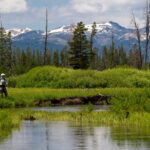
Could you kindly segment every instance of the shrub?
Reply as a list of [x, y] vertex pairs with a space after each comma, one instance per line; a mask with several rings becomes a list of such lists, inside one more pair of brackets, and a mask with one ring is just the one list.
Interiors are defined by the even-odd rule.
[[122, 68], [118, 67], [119, 68], [110, 69], [100, 72], [101, 71], [91, 70], [76, 70], [64, 68], [60, 68], [49, 66], [46, 66], [42, 67], [37, 67], [31, 70], [27, 73], [17, 77], [10, 77], [8, 81], [9, 83], [9, 87], [35, 87], [62, 88], [106, 88], [121, 87], [125, 87], [129, 88], [133, 87], [137, 88], [150, 87], [150, 72], [148, 69], [147, 71], [143, 70], [140, 71], [136, 69], [132, 68], [125, 68], [127, 67]]

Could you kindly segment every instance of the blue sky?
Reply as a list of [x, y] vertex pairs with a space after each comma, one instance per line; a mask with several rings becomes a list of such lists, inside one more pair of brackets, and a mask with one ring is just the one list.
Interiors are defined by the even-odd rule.
[[93, 21], [96, 21], [97, 23], [104, 22], [112, 21], [117, 22], [122, 25], [128, 27], [132, 28], [131, 21], [131, 12], [134, 11], [138, 23], [142, 26], [144, 25], [144, 9], [146, 1], [142, 0], [0, 0], [0, 13], [2, 17], [2, 21], [5, 28], [23, 28], [28, 27], [34, 29], [44, 30], [45, 24], [45, 8], [47, 7], [48, 8], [49, 24], [49, 30], [64, 25], [74, 24], [82, 20], [85, 24], [89, 23], [93, 23]]

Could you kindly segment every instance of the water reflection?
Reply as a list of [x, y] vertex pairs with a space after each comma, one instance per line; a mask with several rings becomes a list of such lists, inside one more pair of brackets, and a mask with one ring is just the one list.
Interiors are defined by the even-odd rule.
[[14, 131], [11, 136], [4, 140], [0, 145], [0, 150], [148, 150], [150, 147], [150, 134], [149, 130], [144, 129], [140, 129], [122, 128], [104, 127], [94, 126], [83, 126], [82, 123], [78, 124], [63, 122], [56, 122], [52, 121], [50, 122], [46, 121], [40, 122], [42, 121], [29, 122], [31, 121], [25, 121], [22, 125], [20, 131]]
[[[85, 105], [81, 106], [83, 105], [77, 105], [73, 106], [59, 106], [45, 107], [32, 108], [32, 110], [46, 111], [53, 112], [63, 111], [74, 112], [79, 111], [83, 109], [84, 106], [85, 108]], [[106, 105], [94, 105], [94, 111], [106, 111], [107, 109], [107, 112], [110, 108], [110, 106]]]

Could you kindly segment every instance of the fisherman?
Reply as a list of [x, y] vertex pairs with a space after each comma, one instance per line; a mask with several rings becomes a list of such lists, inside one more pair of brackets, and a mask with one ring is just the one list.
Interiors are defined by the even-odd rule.
[[5, 78], [5, 74], [3, 73], [1, 74], [0, 83], [0, 87], [1, 97], [3, 97], [3, 92], [5, 95], [6, 98], [8, 94], [7, 93], [7, 88], [6, 90], [7, 83]]

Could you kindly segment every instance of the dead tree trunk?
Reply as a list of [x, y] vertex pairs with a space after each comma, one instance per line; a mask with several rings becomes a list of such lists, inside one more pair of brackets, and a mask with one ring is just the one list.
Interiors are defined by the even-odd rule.
[[46, 65], [47, 57], [47, 46], [48, 32], [48, 12], [46, 7], [46, 25], [45, 32], [46, 30], [45, 35], [45, 39], [44, 52], [44, 65]]
[[147, 66], [148, 53], [149, 45], [149, 36], [150, 30], [149, 32], [150, 18], [150, 5], [149, 0], [148, 2], [147, 0], [145, 13], [146, 17], [146, 26], [145, 30], [146, 36], [146, 40], [145, 53], [145, 65]]
[[136, 30], [136, 35], [138, 43], [139, 56], [140, 62], [140, 70], [142, 67], [142, 58], [141, 45], [141, 36], [138, 24], [137, 23], [133, 12], [132, 15], [132, 19], [134, 26]]

